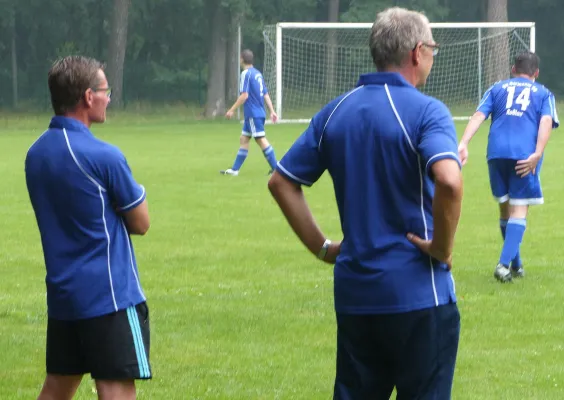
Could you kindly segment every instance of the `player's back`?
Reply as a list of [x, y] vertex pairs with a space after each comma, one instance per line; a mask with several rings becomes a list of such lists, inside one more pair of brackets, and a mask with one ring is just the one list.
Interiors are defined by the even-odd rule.
[[502, 158], [519, 160], [528, 158], [535, 150], [540, 120], [543, 115], [551, 115], [556, 120], [555, 104], [553, 96], [547, 88], [529, 79], [520, 77], [498, 82], [491, 87], [485, 94], [478, 108], [487, 118], [491, 113], [492, 121], [489, 135], [487, 155], [488, 159]]
[[268, 92], [262, 75], [259, 70], [253, 67], [250, 67], [242, 72], [241, 76], [240, 89], [241, 93], [248, 92], [248, 97], [244, 105], [244, 112], [245, 118], [265, 118], [266, 116], [264, 105], [264, 95]]

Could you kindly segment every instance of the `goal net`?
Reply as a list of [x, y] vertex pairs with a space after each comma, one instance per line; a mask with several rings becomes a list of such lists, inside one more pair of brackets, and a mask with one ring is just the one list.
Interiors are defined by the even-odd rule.
[[[269, 92], [281, 121], [290, 122], [307, 122], [324, 105], [333, 98], [354, 88], [360, 74], [375, 71], [368, 45], [372, 23], [281, 23], [267, 26], [263, 30], [265, 50], [263, 73]], [[512, 62], [515, 55], [526, 50], [535, 51], [535, 23], [522, 22], [518, 23], [432, 23], [433, 35], [440, 48], [430, 75], [422, 91], [443, 101], [450, 109], [455, 119], [465, 119], [472, 115], [484, 91], [495, 82], [509, 77]]]

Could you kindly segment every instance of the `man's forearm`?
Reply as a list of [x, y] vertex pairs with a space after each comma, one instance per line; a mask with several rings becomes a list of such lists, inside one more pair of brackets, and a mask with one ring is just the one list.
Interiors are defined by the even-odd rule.
[[234, 111], [243, 104], [245, 103], [248, 97], [249, 96], [245, 93], [244, 93], [242, 94], [241, 94], [233, 105], [230, 109], [230, 111]]
[[545, 116], [541, 118], [541, 121], [539, 127], [537, 142], [536, 148], [535, 152], [538, 154], [542, 154], [544, 151], [549, 139], [551, 134], [553, 121], [551, 117]]
[[463, 190], [462, 175], [456, 161], [447, 159], [437, 162], [438, 165], [434, 166], [436, 172], [435, 185], [435, 192], [433, 200], [433, 222], [434, 228], [433, 232], [432, 245], [436, 253], [442, 261], [446, 261], [451, 257], [454, 245], [454, 239], [461, 213]]
[[460, 142], [468, 145], [473, 136], [475, 135], [481, 125], [485, 120], [485, 115], [481, 112], [476, 112], [471, 118], [465, 130], [462, 138]]
[[316, 256], [319, 252], [325, 240], [324, 236], [314, 220], [306, 201], [301, 187], [287, 180], [275, 172], [269, 184], [269, 190], [281, 209], [289, 224], [293, 230], [305, 246]]
[[270, 112], [273, 113], [275, 112], [273, 106], [272, 102], [268, 93], [264, 97], [264, 99]]

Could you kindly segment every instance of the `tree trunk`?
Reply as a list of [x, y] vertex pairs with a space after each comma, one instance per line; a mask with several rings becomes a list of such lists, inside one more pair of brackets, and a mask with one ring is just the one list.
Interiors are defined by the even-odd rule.
[[228, 16], [225, 8], [219, 4], [215, 7], [213, 21], [211, 25], [211, 42], [209, 47], [208, 60], [208, 69], [207, 98], [205, 110], [205, 117], [211, 118], [225, 114], [226, 70], [226, 65], [227, 61], [226, 52], [226, 39], [228, 22]]
[[[325, 83], [325, 93], [328, 99], [332, 98], [336, 95], [337, 89], [335, 79], [336, 81], [337, 48], [337, 31], [333, 29], [328, 31], [327, 42], [327, 48], [326, 59], [327, 71]], [[328, 22], [338, 22], [339, 14], [339, 0], [329, 0], [328, 9]]]
[[123, 107], [123, 79], [125, 56], [127, 44], [128, 17], [131, 0], [114, 0], [114, 4], [109, 37], [107, 72], [109, 82], [112, 88], [112, 105], [119, 107]]
[[18, 63], [17, 61], [16, 22], [15, 16], [16, 12], [13, 8], [11, 18], [11, 58], [12, 80], [12, 99], [13, 107], [17, 108], [19, 102], [18, 95]]
[[227, 46], [228, 61], [226, 62], [227, 100], [228, 104], [234, 102], [237, 98], [239, 94], [240, 57], [240, 53], [241, 51], [238, 34], [238, 28], [240, 25], [242, 20], [241, 15], [233, 14], [231, 20]]
[[[509, 78], [511, 65], [510, 57], [509, 38], [509, 34], [506, 28], [500, 28], [498, 29], [489, 29], [487, 42], [488, 44], [487, 49], [488, 53], [485, 59], [486, 63], [485, 67], [486, 75], [486, 87], [497, 81]], [[507, 22], [508, 18], [508, 11], [507, 6], [508, 0], [488, 0], [487, 17], [487, 22]]]

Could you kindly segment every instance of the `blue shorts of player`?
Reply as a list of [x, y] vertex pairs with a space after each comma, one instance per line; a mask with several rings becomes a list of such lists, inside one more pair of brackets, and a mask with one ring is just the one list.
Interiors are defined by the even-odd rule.
[[405, 313], [368, 315], [344, 314], [337, 313], [337, 363], [333, 400], [342, 400], [389, 399], [395, 386], [398, 399], [450, 400], [460, 332], [460, 315], [456, 304], [452, 303], [444, 305]]
[[544, 203], [540, 180], [540, 172], [542, 160], [538, 163], [535, 174], [530, 174], [524, 177], [520, 177], [515, 170], [517, 160], [507, 159], [490, 159], [488, 161], [490, 184], [493, 195], [499, 203], [504, 203], [508, 201], [513, 205], [532, 205]]
[[245, 118], [242, 133], [242, 135], [249, 137], [258, 138], [265, 136], [264, 123], [265, 125], [265, 118]]

